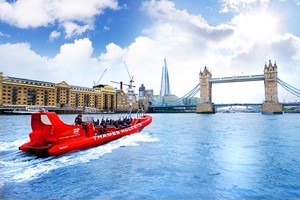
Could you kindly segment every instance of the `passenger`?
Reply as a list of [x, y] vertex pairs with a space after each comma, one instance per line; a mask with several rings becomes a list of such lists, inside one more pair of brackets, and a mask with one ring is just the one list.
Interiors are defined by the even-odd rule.
[[128, 120], [127, 115], [124, 119], [123, 117], [122, 125], [126, 127], [127, 127], [131, 124], [128, 124]]
[[127, 123], [129, 127], [130, 125], [131, 121], [129, 116], [127, 119]]
[[103, 126], [104, 132], [105, 134], [106, 132], [107, 124], [105, 120], [103, 120], [103, 122], [101, 124], [102, 128]]
[[128, 118], [127, 119], [127, 124], [129, 127], [132, 121], [132, 118], [130, 117]]
[[107, 127], [107, 123], [104, 121], [102, 125], [104, 129], [105, 128]]
[[114, 121], [116, 122], [114, 124], [117, 129], [119, 128], [120, 124], [120, 120], [119, 119]]
[[116, 128], [123, 129], [121, 128], [125, 128], [122, 126], [122, 121], [120, 117], [118, 117], [118, 119], [116, 121]]
[[105, 122], [104, 117], [103, 117], [100, 124], [102, 126], [104, 122]]
[[82, 116], [80, 112], [75, 119], [75, 124], [78, 125], [82, 125], [83, 121], [82, 120]]
[[112, 119], [110, 119], [110, 125], [114, 125], [114, 120]]
[[95, 122], [94, 120], [94, 126], [99, 126], [100, 125], [99, 120], [98, 118]]
[[124, 118], [123, 116], [122, 122], [122, 126], [126, 127], [127, 126], [126, 121], [126, 117]]

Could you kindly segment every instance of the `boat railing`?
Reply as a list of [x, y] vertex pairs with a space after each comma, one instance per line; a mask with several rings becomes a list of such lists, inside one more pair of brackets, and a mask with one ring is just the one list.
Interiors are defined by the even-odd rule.
[[130, 108], [127, 113], [127, 116], [130, 117], [131, 117], [131, 114], [133, 109], [131, 108]]
[[145, 115], [145, 111], [143, 109], [139, 109], [137, 112], [137, 119], [141, 118], [139, 117], [144, 117]]

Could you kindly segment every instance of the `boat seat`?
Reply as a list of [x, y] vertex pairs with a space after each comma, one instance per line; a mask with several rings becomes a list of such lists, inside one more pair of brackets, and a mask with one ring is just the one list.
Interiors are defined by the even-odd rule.
[[108, 127], [106, 128], [107, 132], [113, 132], [117, 130], [116, 127]]

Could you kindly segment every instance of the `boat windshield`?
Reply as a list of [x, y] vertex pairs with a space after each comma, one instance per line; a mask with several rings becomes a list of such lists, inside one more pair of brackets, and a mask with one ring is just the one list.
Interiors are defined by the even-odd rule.
[[90, 116], [84, 116], [83, 119], [84, 122], [93, 122], [94, 120], [94, 118]]
[[52, 125], [52, 124], [47, 115], [45, 114], [41, 114], [41, 119], [42, 123], [44, 123], [46, 125]]

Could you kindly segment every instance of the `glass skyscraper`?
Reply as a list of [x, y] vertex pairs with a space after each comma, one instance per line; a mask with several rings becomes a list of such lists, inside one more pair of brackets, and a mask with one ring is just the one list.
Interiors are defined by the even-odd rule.
[[166, 57], [164, 60], [164, 64], [162, 70], [161, 84], [160, 91], [160, 99], [166, 95], [170, 95], [171, 93], [170, 89], [169, 76], [168, 71]]

